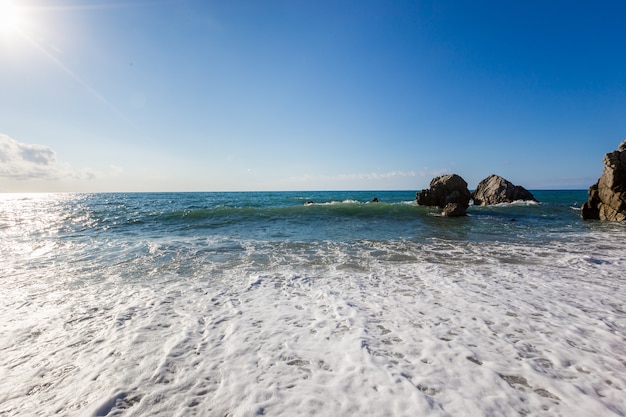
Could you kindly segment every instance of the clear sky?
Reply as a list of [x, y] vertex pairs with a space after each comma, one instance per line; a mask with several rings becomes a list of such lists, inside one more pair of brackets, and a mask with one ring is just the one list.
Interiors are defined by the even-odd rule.
[[465, 178], [471, 188], [493, 172], [527, 188], [587, 188], [601, 176], [603, 156], [626, 138], [626, 1], [526, 0], [522, 1], [268, 0], [0, 0], [0, 192], [61, 191], [174, 191], [386, 189], [425, 189], [434, 176], [454, 172]]

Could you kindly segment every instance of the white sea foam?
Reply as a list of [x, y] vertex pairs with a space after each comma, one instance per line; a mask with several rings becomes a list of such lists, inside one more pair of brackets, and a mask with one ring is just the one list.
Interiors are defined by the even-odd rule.
[[500, 203], [492, 205], [494, 207], [499, 207], [518, 206], [534, 206], [539, 205], [542, 203], [536, 201], [530, 200], [515, 200], [517, 201]]
[[314, 203], [312, 204], [323, 205], [331, 205], [350, 204], [352, 205], [357, 204], [366, 204], [363, 202], [361, 202], [357, 200], [351, 199], [345, 199], [347, 200], [337, 201], [336, 200], [325, 202], [318, 203]]
[[241, 261], [221, 266], [219, 262], [194, 266], [194, 274], [180, 273], [180, 259], [165, 263], [154, 262], [173, 242], [151, 242], [152, 267], [145, 270], [142, 278], [124, 279], [123, 270], [139, 271], [147, 260], [127, 258], [100, 279], [81, 280], [73, 266], [50, 264], [48, 269], [30, 270], [13, 265], [14, 280], [4, 280], [0, 300], [0, 416], [253, 416], [257, 415], [390, 416], [591, 416], [626, 415], [626, 260], [622, 235], [594, 235], [589, 233], [540, 247], [519, 243], [472, 243], [440, 239], [423, 243], [401, 240], [345, 244], [328, 242], [314, 247], [292, 245], [274, 246], [251, 241], [241, 245]]

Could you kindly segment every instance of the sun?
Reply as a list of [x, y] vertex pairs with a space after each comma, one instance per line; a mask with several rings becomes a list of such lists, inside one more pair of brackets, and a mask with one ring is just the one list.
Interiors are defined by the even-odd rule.
[[14, 0], [0, 0], [0, 35], [7, 36], [19, 33], [22, 31], [25, 23], [22, 9], [18, 6]]

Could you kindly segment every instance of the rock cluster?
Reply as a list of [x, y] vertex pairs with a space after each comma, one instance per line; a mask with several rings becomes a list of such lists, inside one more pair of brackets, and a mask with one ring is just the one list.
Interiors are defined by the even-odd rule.
[[495, 204], [506, 203], [523, 200], [524, 201], [537, 201], [531, 193], [523, 187], [515, 185], [500, 176], [495, 175], [491, 175], [479, 183], [472, 195], [473, 200], [475, 205], [482, 205], [482, 206]]
[[436, 177], [430, 181], [430, 188], [417, 193], [416, 198], [418, 205], [435, 206], [443, 209], [442, 215], [451, 217], [460, 216], [464, 216], [469, 205], [471, 195], [467, 187], [466, 181], [458, 175], [453, 174]]
[[523, 187], [514, 185], [500, 176], [492, 175], [480, 182], [475, 192], [471, 194], [467, 187], [467, 182], [457, 174], [438, 176], [432, 180], [429, 188], [416, 193], [417, 205], [436, 206], [442, 209], [442, 216], [453, 217], [464, 216], [469, 205], [470, 199], [474, 198], [474, 204], [481, 205], [495, 204], [520, 200], [529, 200], [536, 201], [533, 195]]
[[581, 209], [581, 217], [584, 219], [592, 219], [612, 221], [621, 221], [626, 220], [626, 140], [622, 142], [617, 150], [606, 154], [603, 160], [605, 166], [602, 175], [596, 183], [590, 187], [588, 192], [589, 196], [588, 201], [584, 203]]

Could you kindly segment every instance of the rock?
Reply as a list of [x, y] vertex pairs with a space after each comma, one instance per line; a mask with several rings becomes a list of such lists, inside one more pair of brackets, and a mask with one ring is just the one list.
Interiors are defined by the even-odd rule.
[[456, 217], [465, 216], [467, 207], [461, 204], [457, 203], [448, 203], [443, 209], [442, 213], [441, 214], [445, 217]]
[[622, 142], [617, 150], [606, 154], [603, 160], [604, 165], [603, 173], [598, 182], [590, 187], [588, 192], [589, 198], [583, 205], [581, 209], [581, 217], [586, 220], [591, 219], [610, 221], [621, 221], [626, 220], [626, 140]]
[[483, 206], [502, 203], [508, 203], [521, 200], [524, 201], [536, 201], [532, 193], [521, 186], [517, 186], [502, 177], [495, 175], [491, 175], [479, 183], [472, 196], [475, 205], [481, 205]]
[[451, 206], [441, 214], [448, 216], [464, 216], [468, 207], [471, 196], [465, 180], [456, 174], [450, 174], [437, 177], [431, 180], [429, 189], [423, 190], [416, 194], [417, 205], [436, 206], [443, 209], [450, 204], [456, 204], [456, 206]]

